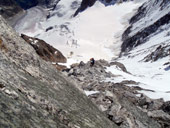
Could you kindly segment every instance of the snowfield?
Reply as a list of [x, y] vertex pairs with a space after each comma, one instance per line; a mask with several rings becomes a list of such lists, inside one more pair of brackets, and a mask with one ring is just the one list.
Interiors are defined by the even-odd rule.
[[[36, 37], [44, 40], [62, 52], [66, 57], [74, 60], [74, 62], [78, 62], [82, 61], [87, 62], [92, 56], [96, 59], [101, 59], [110, 60], [117, 57], [120, 53], [121, 39], [121, 35], [125, 29], [128, 25], [128, 19], [135, 13], [137, 8], [141, 5], [141, 3], [127, 2], [120, 4], [113, 5], [107, 6], [103, 5], [101, 2], [97, 1], [94, 6], [90, 7], [85, 11], [81, 13], [76, 17], [73, 17], [73, 15], [77, 9], [80, 4], [80, 0], [77, 1], [77, 5], [74, 3], [75, 8], [71, 7], [73, 0], [63, 0], [59, 2], [55, 10], [51, 12], [51, 16], [48, 20], [41, 19], [39, 24], [33, 24], [31, 30], [21, 29], [17, 30], [18, 32], [23, 33], [27, 35]], [[29, 14], [29, 11], [31, 11], [32, 15], [42, 15], [42, 13], [38, 11], [35, 11], [36, 8], [30, 9], [27, 13]], [[26, 28], [25, 25], [31, 26], [27, 22], [27, 18], [30, 19], [30, 15], [28, 15], [23, 19], [22, 23], [24, 23], [24, 28]], [[52, 27], [53, 29], [46, 32], [46, 28]], [[74, 53], [71, 56], [70, 53]]]
[[43, 32], [43, 29], [41, 25], [41, 22], [45, 20], [48, 13], [47, 10], [46, 10], [41, 7], [37, 6], [38, 7], [34, 7], [30, 9], [26, 10], [26, 12], [25, 16], [21, 19], [20, 19], [17, 21], [16, 22], [14, 28], [17, 32], [26, 34], [30, 36], [34, 36], [39, 33]]
[[156, 92], [148, 91], [141, 91], [139, 92], [143, 93], [149, 97], [155, 99], [162, 98], [166, 101], [169, 101], [170, 99], [170, 66], [168, 69], [167, 67], [169, 66], [163, 66], [164, 62], [170, 61], [170, 57], [168, 58], [169, 57], [165, 58], [156, 62], [138, 62], [138, 60], [134, 60], [137, 58], [132, 59], [122, 58], [118, 61], [124, 64], [129, 72], [133, 74], [129, 74], [122, 71], [122, 70], [115, 66], [109, 67], [108, 66], [106, 72], [111, 72], [117, 76], [113, 78], [106, 78], [106, 81], [110, 81], [116, 83], [121, 82], [125, 80], [132, 80], [140, 83], [137, 85], [127, 85], [130, 86], [138, 86], [142, 88], [155, 91]]

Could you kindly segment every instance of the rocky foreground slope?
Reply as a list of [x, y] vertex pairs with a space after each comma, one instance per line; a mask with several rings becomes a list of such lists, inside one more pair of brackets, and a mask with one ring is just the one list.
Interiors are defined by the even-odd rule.
[[44, 61], [36, 54], [35, 50], [15, 33], [7, 24], [1, 16], [0, 19], [0, 82], [0, 127], [3, 128], [27, 127], [46, 128], [52, 128], [56, 127], [61, 128], [107, 128], [113, 128], [117, 126], [106, 118], [102, 112], [84, 95], [80, 92], [70, 80], [55, 69], [51, 64]]
[[[89, 98], [97, 105], [100, 110], [106, 114], [108, 118], [122, 128], [165, 128], [170, 127], [170, 102], [166, 102], [162, 99], [156, 99], [154, 100], [137, 91], [145, 90], [137, 85], [141, 83], [130, 80], [124, 80], [120, 82], [107, 82], [106, 78], [112, 78], [113, 80], [120, 76], [116, 74], [109, 73], [111, 72], [106, 72], [106, 67], [115, 66], [120, 70], [125, 73], [129, 73], [124, 65], [118, 62], [113, 62], [109, 63], [103, 60], [98, 60], [92, 68], [89, 63], [80, 62], [80, 64], [74, 64], [70, 69], [64, 70], [65, 75], [76, 81], [81, 89], [85, 91]], [[154, 90], [147, 90], [152, 92]], [[131, 84], [131, 87], [127, 86]]]

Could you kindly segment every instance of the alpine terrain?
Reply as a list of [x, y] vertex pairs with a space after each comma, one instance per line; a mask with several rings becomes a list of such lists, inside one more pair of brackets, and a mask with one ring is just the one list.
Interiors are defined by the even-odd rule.
[[0, 3], [0, 100], [0, 128], [118, 128], [170, 128], [170, 27], [170, 0], [1, 0]]

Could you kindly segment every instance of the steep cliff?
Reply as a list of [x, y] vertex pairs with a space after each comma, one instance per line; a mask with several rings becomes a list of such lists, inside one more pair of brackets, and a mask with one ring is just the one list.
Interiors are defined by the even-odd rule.
[[1, 128], [12, 127], [10, 128], [18, 127], [16, 128], [31, 127], [35, 127], [40, 128], [44, 127], [75, 128], [81, 127], [82, 128], [105, 128], [107, 125], [107, 128], [113, 128], [118, 126], [111, 123], [97, 108], [91, 101], [78, 90], [72, 82], [65, 77], [59, 72], [50, 64], [40, 59], [33, 48], [17, 35], [7, 24], [0, 15], [0, 76], [0, 110], [0, 124]]

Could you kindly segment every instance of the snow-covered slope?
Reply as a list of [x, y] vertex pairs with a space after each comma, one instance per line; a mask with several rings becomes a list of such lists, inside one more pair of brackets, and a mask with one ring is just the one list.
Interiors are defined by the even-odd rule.
[[[96, 59], [103, 59], [110, 60], [114, 57], [119, 56], [121, 43], [120, 44], [121, 35], [127, 26], [128, 24], [128, 19], [135, 13], [135, 9], [141, 5], [141, 3], [129, 2], [125, 2], [125, 3], [106, 6], [102, 3], [98, 1], [91, 7], [80, 13], [75, 17], [73, 17], [76, 11], [79, 7], [82, 1], [78, 0], [61, 0], [57, 5], [55, 9], [50, 12], [48, 19], [36, 24], [34, 28], [28, 28], [32, 31], [23, 30], [21, 29], [17, 31], [24, 33], [28, 35], [37, 37], [44, 40], [52, 45], [64, 53], [64, 55], [71, 58], [76, 62], [83, 60], [84, 61], [88, 61], [92, 56]], [[27, 19], [27, 15], [22, 24], [28, 24]], [[32, 12], [33, 15], [37, 15], [37, 11], [34, 13]], [[30, 10], [29, 9], [28, 14]]]
[[168, 0], [163, 1], [157, 0], [151, 0], [153, 1], [148, 1], [142, 6], [141, 6], [136, 14], [130, 21], [130, 26], [123, 35], [123, 41], [122, 50], [123, 54], [119, 61], [122, 62], [133, 75], [122, 75], [124, 79], [131, 79], [141, 83], [140, 86], [144, 88], [153, 90], [156, 92], [143, 92], [152, 98], [162, 98], [162, 97], [166, 100], [170, 100], [170, 77], [169, 79], [170, 73], [170, 33], [170, 1]]

